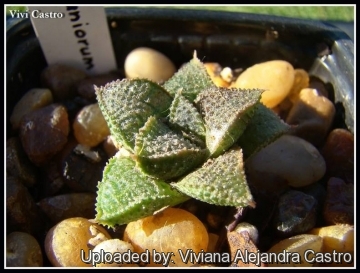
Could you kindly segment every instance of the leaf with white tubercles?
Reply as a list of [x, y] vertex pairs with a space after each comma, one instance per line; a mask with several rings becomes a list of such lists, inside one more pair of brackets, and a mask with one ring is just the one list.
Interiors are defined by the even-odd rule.
[[254, 111], [254, 107], [259, 101], [263, 91], [258, 89], [249, 90], [239, 89], [231, 89], [218, 87], [214, 87], [205, 90], [196, 98], [195, 102], [200, 111], [205, 122], [206, 134], [206, 145], [210, 152], [212, 157], [215, 157], [223, 153], [231, 147], [238, 139], [244, 131], [252, 116]]
[[204, 65], [197, 57], [195, 51], [193, 59], [189, 62], [183, 65], [169, 80], [165, 82], [163, 86], [172, 96], [176, 95], [178, 91], [181, 91], [183, 96], [187, 98], [191, 102], [193, 102], [197, 95], [205, 89], [215, 85], [207, 72], [207, 71]]
[[98, 103], [102, 113], [109, 127], [110, 131], [116, 142], [121, 143], [132, 152], [135, 144], [135, 137], [139, 130], [145, 123], [150, 115], [165, 117], [169, 114], [169, 109], [173, 98], [159, 85], [149, 80], [143, 79], [125, 79], [111, 82], [100, 88], [95, 87]]
[[187, 175], [181, 181], [171, 183], [172, 186], [181, 192], [196, 199], [212, 204], [224, 206], [246, 207], [247, 206], [255, 207], [255, 203], [249, 187], [247, 183], [246, 176], [244, 171], [243, 156], [240, 148], [236, 148], [228, 151], [222, 155], [214, 159], [210, 159], [200, 168]]
[[132, 158], [124, 156], [116, 155], [110, 159], [104, 170], [102, 180], [98, 185], [96, 209], [96, 215], [95, 222], [112, 227], [128, 223], [151, 215], [155, 212], [167, 206], [173, 206], [183, 202], [191, 198], [174, 189], [167, 183], [161, 180], [155, 179], [147, 176], [138, 169]]
[[180, 93], [182, 92], [178, 92], [175, 97], [172, 103], [170, 110], [169, 120], [172, 125], [181, 130], [189, 134], [193, 134], [205, 141], [205, 129], [204, 122], [200, 114], [197, 110], [195, 106]]

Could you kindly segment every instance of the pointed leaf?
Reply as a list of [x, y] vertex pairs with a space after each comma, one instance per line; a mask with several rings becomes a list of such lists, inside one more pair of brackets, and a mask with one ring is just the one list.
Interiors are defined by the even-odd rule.
[[256, 89], [252, 90], [232, 89], [217, 87], [213, 87], [202, 92], [195, 100], [205, 122], [206, 134], [206, 145], [210, 152], [212, 157], [216, 157], [224, 152], [233, 145], [244, 131], [253, 113], [254, 107], [259, 100], [263, 91]]
[[241, 150], [238, 147], [237, 149], [233, 149], [214, 159], [210, 159], [199, 169], [191, 173], [178, 182], [171, 183], [172, 186], [187, 195], [204, 202], [217, 205], [242, 207], [250, 205], [254, 208], [255, 204], [246, 180]]
[[206, 159], [208, 155], [208, 151], [200, 148], [186, 139], [181, 135], [174, 132], [162, 122], [154, 117], [150, 117], [144, 126], [140, 130], [136, 138], [135, 153], [138, 166], [142, 171], [151, 176], [166, 180], [175, 178], [183, 175], [202, 164]]
[[238, 144], [242, 147], [244, 154], [245, 158], [247, 158], [258, 151], [266, 146], [285, 133], [289, 131], [290, 126], [283, 121], [270, 109], [266, 107], [266, 106], [259, 102], [255, 107], [254, 114], [248, 124], [243, 134], [239, 137]]
[[189, 199], [189, 197], [175, 190], [166, 182], [148, 177], [136, 168], [135, 162], [129, 157], [121, 156], [113, 156], [109, 161], [103, 172], [103, 178], [98, 186], [96, 210], [97, 212], [95, 219], [98, 223], [112, 227], [128, 223], [151, 215], [155, 212], [166, 206], [173, 206], [183, 202]]
[[155, 115], [165, 117], [169, 114], [169, 109], [173, 98], [160, 86], [155, 83], [145, 79], [125, 79], [121, 81], [117, 80], [107, 84], [103, 87], [95, 88], [99, 105], [104, 117], [108, 124], [111, 133], [117, 142], [122, 144], [132, 152], [135, 144], [135, 136], [147, 120], [149, 116]]
[[204, 122], [200, 114], [197, 110], [195, 106], [180, 93], [182, 92], [178, 92], [175, 97], [172, 103], [170, 110], [170, 114], [169, 119], [170, 123], [179, 129], [189, 134], [193, 134], [197, 136], [205, 141], [205, 129]]
[[210, 87], [214, 85], [202, 62], [194, 55], [193, 59], [180, 68], [178, 72], [172, 77], [164, 83], [163, 87], [174, 97], [178, 91], [181, 91], [183, 96], [185, 96], [191, 103], [195, 99], [197, 95], [205, 89]]

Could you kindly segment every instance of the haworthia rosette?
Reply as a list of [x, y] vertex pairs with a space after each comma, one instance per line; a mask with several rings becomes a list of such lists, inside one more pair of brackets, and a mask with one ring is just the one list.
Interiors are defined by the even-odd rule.
[[[107, 84], [103, 87], [95, 88], [99, 106], [116, 142], [122, 144], [130, 153], [126, 155], [119, 153], [109, 161], [104, 170], [102, 181], [98, 184], [98, 194], [96, 208], [96, 221], [101, 224], [111, 226], [125, 224], [150, 215], [166, 206], [173, 206], [187, 200], [191, 197], [211, 204], [238, 207], [250, 206], [254, 207], [255, 203], [248, 186], [244, 170], [243, 154], [248, 157], [288, 130], [288, 125], [281, 121], [274, 113], [259, 102], [262, 90], [227, 89], [215, 86], [202, 63], [195, 54], [192, 60], [186, 64], [170, 79], [161, 86], [147, 79], [128, 79], [115, 81]], [[236, 142], [241, 148], [233, 146]]]
[[115, 156], [110, 159], [104, 170], [102, 180], [98, 185], [96, 209], [96, 215], [95, 222], [112, 227], [128, 223], [150, 215], [166, 206], [173, 206], [183, 202], [191, 198], [174, 189], [167, 183], [161, 180], [148, 177], [139, 170], [132, 158], [124, 156]]

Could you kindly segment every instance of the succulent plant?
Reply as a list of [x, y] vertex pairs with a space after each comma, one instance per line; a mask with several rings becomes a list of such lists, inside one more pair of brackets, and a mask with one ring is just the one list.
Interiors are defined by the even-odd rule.
[[250, 156], [288, 130], [288, 126], [269, 109], [260, 103], [262, 89], [247, 90], [232, 88], [219, 88], [214, 85], [203, 64], [194, 54], [193, 59], [182, 67], [176, 74], [161, 86], [147, 79], [127, 79], [114, 81], [96, 89], [97, 100], [112, 135], [129, 153], [119, 153], [110, 159], [104, 170], [102, 180], [98, 185], [96, 209], [97, 213], [95, 220], [99, 223], [110, 226], [125, 224], [150, 215], [167, 206], [173, 206], [192, 198], [216, 205], [242, 207], [248, 206], [255, 207], [256, 204], [247, 181], [244, 166], [246, 162], [244, 156]]

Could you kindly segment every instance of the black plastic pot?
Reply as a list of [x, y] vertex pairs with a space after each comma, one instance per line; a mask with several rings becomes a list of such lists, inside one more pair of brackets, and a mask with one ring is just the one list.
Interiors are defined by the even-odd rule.
[[[106, 9], [107, 16], [118, 68], [122, 69], [126, 55], [133, 49], [140, 46], [147, 46], [158, 50], [168, 56], [178, 67], [183, 63], [190, 60], [195, 49], [202, 60], [208, 62], [215, 61], [224, 66], [245, 68], [259, 62], [276, 59], [288, 60], [296, 68], [302, 68], [333, 87], [334, 94], [330, 94], [337, 108], [338, 114], [343, 117], [344, 125], [353, 133], [354, 125], [354, 48], [353, 41], [341, 30], [333, 26], [318, 22], [263, 15], [195, 10], [148, 8], [123, 8]], [[24, 93], [31, 88], [40, 87], [39, 73], [47, 66], [44, 56], [29, 19], [24, 19], [13, 23], [7, 31], [6, 65], [7, 73], [6, 106], [7, 128], [10, 128], [8, 119], [15, 104]]]

